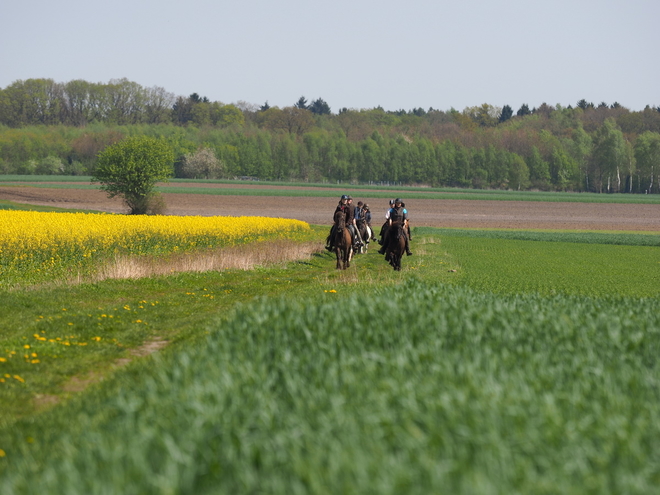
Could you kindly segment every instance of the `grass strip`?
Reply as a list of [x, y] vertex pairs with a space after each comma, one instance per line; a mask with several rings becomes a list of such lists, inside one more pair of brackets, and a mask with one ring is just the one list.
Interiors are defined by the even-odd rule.
[[441, 237], [451, 237], [517, 240], [543, 242], [555, 242], [636, 246], [660, 246], [660, 234], [653, 232], [612, 232], [608, 233], [580, 231], [540, 231], [508, 230], [460, 229], [419, 227], [414, 231], [422, 235], [437, 235]]

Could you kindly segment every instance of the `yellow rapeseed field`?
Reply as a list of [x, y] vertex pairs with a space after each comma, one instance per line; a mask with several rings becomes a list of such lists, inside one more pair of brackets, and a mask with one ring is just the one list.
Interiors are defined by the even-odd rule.
[[293, 233], [310, 229], [309, 224], [297, 220], [261, 217], [139, 216], [100, 214], [12, 211], [0, 211], [0, 278], [18, 270], [49, 271], [63, 267], [79, 269], [93, 261], [102, 261], [115, 254], [140, 255], [155, 255], [182, 252], [193, 249], [222, 247], [276, 237], [285, 237]]

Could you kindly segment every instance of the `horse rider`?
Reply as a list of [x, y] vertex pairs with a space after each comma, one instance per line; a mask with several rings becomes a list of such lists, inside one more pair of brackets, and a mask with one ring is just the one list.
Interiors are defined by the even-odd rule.
[[378, 241], [379, 245], [383, 245], [387, 231], [389, 227], [390, 212], [394, 206], [394, 200], [389, 200], [389, 206], [387, 211], [386, 211], [384, 224], [382, 226], [379, 234], [380, 238]]
[[354, 217], [356, 222], [355, 224], [357, 228], [358, 233], [360, 236], [360, 241], [364, 241], [361, 237], [360, 230], [364, 222], [364, 204], [362, 201], [358, 201], [357, 205], [354, 209]]
[[370, 211], [369, 205], [365, 203], [363, 206], [364, 220], [365, 222], [368, 226], [371, 231], [371, 240], [376, 241], [376, 237], [375, 237], [373, 228], [371, 223], [372, 221], [372, 215]]
[[351, 209], [348, 203], [349, 199], [349, 195], [342, 195], [337, 206], [333, 215], [333, 225], [331, 228], [329, 236], [326, 239], [326, 249], [329, 251], [333, 251], [334, 249], [333, 243], [335, 235], [335, 231], [334, 216], [339, 210], [346, 216], [346, 220], [348, 224], [348, 213]]
[[356, 207], [353, 207], [352, 204], [353, 198], [348, 194], [348, 209], [346, 215], [346, 224], [351, 236], [353, 248], [356, 252], [363, 244], [356, 221], [355, 214]]
[[358, 201], [357, 206], [355, 206], [354, 211], [354, 218], [356, 219], [356, 223], [358, 228], [363, 220], [363, 203], [362, 201]]
[[[388, 232], [390, 227], [393, 222], [402, 222], [402, 232], [404, 237], [406, 254], [409, 256], [413, 254], [410, 250], [409, 246], [408, 223], [408, 213], [401, 199], [399, 198], [394, 200], [394, 206], [388, 212]], [[383, 245], [379, 251], [379, 254], [385, 254], [389, 238], [386, 231]]]
[[[410, 226], [409, 218], [407, 216], [406, 227], [406, 233], [408, 237], [409, 240], [412, 240], [412, 236]], [[402, 202], [401, 205], [403, 207], [407, 215], [407, 210], [405, 210], [405, 203]]]

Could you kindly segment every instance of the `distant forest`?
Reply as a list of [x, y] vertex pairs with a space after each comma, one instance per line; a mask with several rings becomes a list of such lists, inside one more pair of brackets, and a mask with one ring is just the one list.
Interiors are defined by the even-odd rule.
[[228, 105], [196, 94], [177, 96], [159, 87], [146, 88], [126, 79], [112, 80], [106, 84], [76, 80], [60, 84], [48, 78], [16, 81], [0, 91], [0, 174], [39, 174], [92, 175], [98, 153], [109, 145], [129, 136], [144, 135], [165, 138], [176, 152], [175, 176], [183, 178], [251, 178], [263, 180], [416, 185], [525, 190], [587, 191], [609, 193], [660, 193], [660, 107], [648, 106], [643, 111], [631, 111], [618, 103], [581, 101], [567, 106], [544, 104], [532, 109], [524, 103], [517, 111], [508, 105], [498, 107], [487, 103], [461, 110], [418, 109], [387, 111], [382, 108], [360, 109], [342, 108], [335, 112], [321, 97], [310, 101], [303, 97], [283, 108], [237, 102]]

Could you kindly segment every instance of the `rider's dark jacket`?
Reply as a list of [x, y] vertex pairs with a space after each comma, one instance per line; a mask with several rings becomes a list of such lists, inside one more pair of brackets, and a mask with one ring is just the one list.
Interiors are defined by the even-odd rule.
[[[346, 215], [348, 211], [350, 209], [348, 205], [343, 205], [340, 203], [336, 208], [334, 214], [333, 212], [333, 217], [334, 219], [334, 215], [339, 211], [341, 211]], [[346, 220], [347, 222], [348, 224], [348, 220]]]
[[403, 207], [394, 207], [389, 210], [389, 218], [393, 221], [403, 221], [408, 219], [408, 214], [407, 210]]
[[346, 207], [346, 224], [348, 225], [352, 225], [354, 217], [354, 209], [352, 206], [348, 205]]
[[354, 212], [354, 216], [358, 225], [359, 226], [364, 220], [363, 213], [363, 209], [356, 205], [353, 211]]

